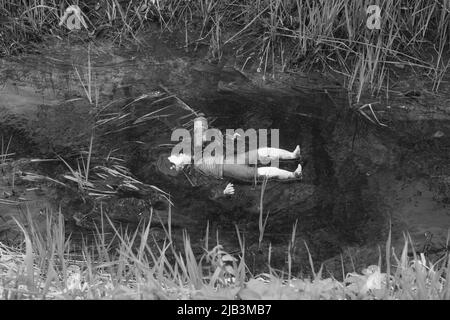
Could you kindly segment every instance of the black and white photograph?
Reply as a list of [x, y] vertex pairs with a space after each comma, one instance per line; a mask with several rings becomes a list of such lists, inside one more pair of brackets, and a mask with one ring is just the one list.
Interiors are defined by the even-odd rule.
[[276, 304], [277, 300], [450, 300], [450, 0], [0, 0], [0, 300], [153, 300], [150, 306], [178, 319], [227, 318], [280, 318], [284, 311], [302, 306]]

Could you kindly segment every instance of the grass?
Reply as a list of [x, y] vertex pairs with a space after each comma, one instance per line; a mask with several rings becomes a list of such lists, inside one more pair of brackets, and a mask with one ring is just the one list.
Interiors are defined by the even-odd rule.
[[[155, 28], [151, 23], [159, 24], [161, 32], [178, 34], [184, 38], [184, 48], [188, 51], [194, 51], [203, 46], [208, 48], [210, 58], [220, 60], [234, 55], [240, 64], [234, 66], [242, 70], [251, 61], [265, 77], [280, 71], [307, 71], [313, 69], [332, 72], [344, 77], [346, 87], [355, 94], [356, 102], [367, 92], [376, 95], [389, 90], [389, 84], [399, 68], [408, 68], [425, 73], [436, 92], [440, 89], [450, 66], [450, 58], [447, 54], [450, 43], [450, 6], [447, 0], [422, 1], [402, 0], [380, 0], [375, 2], [381, 9], [381, 30], [372, 30], [367, 27], [367, 9], [374, 1], [334, 0], [330, 1], [302, 0], [196, 0], [134, 1], [104, 0], [100, 6], [88, 5], [83, 0], [79, 2], [86, 25], [77, 33], [86, 35], [86, 42], [103, 35], [120, 45], [126, 41], [142, 44], [140, 33]], [[78, 32], [56, 27], [69, 3], [62, 0], [29, 0], [18, 3], [11, 0], [0, 0], [0, 20], [8, 22], [0, 25], [1, 44], [0, 55], [9, 55], [27, 50], [27, 41], [42, 41], [45, 36], [52, 35], [62, 38]]]
[[[399, 258], [392, 247], [390, 234], [387, 241], [384, 260], [380, 250], [379, 262], [359, 272], [346, 270], [342, 260], [342, 277], [339, 281], [331, 274], [327, 277], [323, 276], [323, 264], [318, 269], [310, 253], [308, 245], [304, 243], [312, 273], [308, 277], [295, 275], [292, 271], [298, 262], [293, 254], [297, 245], [297, 220], [293, 226], [291, 237], [287, 245], [287, 270], [277, 270], [271, 267], [272, 247], [269, 243], [266, 273], [254, 275], [247, 266], [246, 239], [236, 225], [236, 233], [240, 249], [238, 253], [230, 254], [221, 244], [218, 230], [212, 245], [209, 223], [207, 222], [202, 253], [195, 252], [188, 233], [183, 231], [181, 243], [173, 234], [171, 211], [169, 206], [167, 223], [163, 223], [158, 215], [151, 210], [149, 218], [143, 218], [134, 231], [114, 224], [101, 209], [100, 220], [93, 228], [93, 235], [84, 234], [82, 240], [72, 240], [72, 235], [67, 233], [64, 215], [45, 212], [45, 224], [38, 224], [29, 210], [18, 220], [14, 220], [24, 240], [13, 248], [0, 242], [0, 299], [230, 299], [341, 299], [450, 299], [448, 279], [450, 265], [447, 241], [445, 253], [435, 260], [428, 260], [424, 253], [409, 253], [413, 247], [410, 237], [405, 234], [405, 243]], [[71, 173], [64, 176], [67, 180], [74, 182], [80, 191], [94, 197], [104, 197], [111, 194], [97, 187], [98, 179], [119, 178], [123, 185], [133, 190], [142, 188], [143, 184], [133, 178], [122, 165], [113, 161], [107, 166], [93, 165], [88, 180], [89, 162], [82, 155], [77, 161], [76, 169], [59, 157]], [[264, 181], [261, 189], [259, 227], [260, 232], [258, 250], [264, 250], [263, 241], [267, 219], [264, 215], [263, 205], [264, 191], [267, 181]], [[162, 236], [153, 234], [153, 228], [159, 221], [164, 232]], [[96, 163], [100, 160], [93, 156], [91, 146], [87, 156]], [[46, 178], [34, 175], [30, 180]]]
[[[199, 0], [133, 1], [105, 0], [102, 7], [90, 6], [79, 0], [85, 22], [79, 32], [57, 27], [69, 2], [60, 0], [28, 0], [24, 1], [0, 0], [0, 56], [7, 56], [29, 51], [29, 42], [39, 43], [49, 36], [62, 38], [76, 35], [88, 42], [102, 35], [121, 45], [126, 41], [141, 43], [140, 33], [158, 22], [161, 33], [183, 34], [185, 51], [194, 51], [206, 46], [210, 60], [224, 60], [230, 55], [237, 57], [235, 67], [242, 70], [251, 65], [266, 78], [278, 72], [320, 70], [330, 71], [344, 77], [346, 89], [354, 93], [358, 103], [366, 92], [376, 95], [388, 90], [397, 67], [425, 71], [435, 92], [439, 90], [449, 69], [450, 3], [444, 0], [429, 1], [387, 0], [378, 1], [382, 14], [381, 31], [366, 28], [368, 1], [334, 0]], [[134, 231], [124, 230], [113, 224], [105, 214], [92, 239], [84, 239], [80, 247], [66, 232], [62, 214], [47, 215], [45, 228], [39, 228], [28, 214], [25, 220], [16, 222], [23, 235], [23, 246], [9, 247], [0, 243], [0, 297], [7, 299], [450, 299], [448, 276], [450, 265], [448, 251], [436, 261], [431, 261], [423, 254], [414, 252], [412, 257], [408, 255], [412, 240], [406, 235], [400, 256], [395, 255], [389, 235], [384, 255], [380, 254], [379, 263], [360, 272], [349, 272], [343, 268], [341, 282], [332, 276], [324, 279], [323, 266], [317, 268], [305, 243], [312, 272], [310, 278], [297, 278], [292, 272], [295, 261], [293, 254], [296, 243], [297, 221], [293, 227], [291, 239], [287, 245], [287, 271], [274, 270], [271, 266], [271, 244], [268, 250], [267, 273], [253, 276], [247, 267], [245, 238], [235, 226], [240, 248], [239, 254], [229, 254], [221, 244], [218, 232], [215, 243], [211, 249], [209, 223], [206, 228], [203, 255], [195, 254], [188, 233], [183, 233], [183, 246], [175, 245], [171, 227], [171, 214], [169, 210], [168, 226], [162, 226], [166, 237], [157, 240], [152, 234], [152, 215]], [[101, 118], [98, 103], [98, 93], [93, 76], [89, 49], [86, 75], [74, 68], [87, 99], [100, 118], [92, 129], [88, 149], [74, 163], [59, 158], [70, 172], [62, 176], [89, 196], [102, 198], [118, 192], [102, 182], [118, 178], [129, 191], [147, 187], [134, 178], [118, 158], [99, 159], [94, 153], [95, 129], [102, 125], [119, 122], [128, 125], [120, 130], [144, 124], [160, 116], [161, 109], [144, 115], [135, 121], [128, 120], [129, 113], [105, 114]], [[262, 210], [266, 180], [261, 188], [258, 249], [262, 250], [268, 215]], [[153, 104], [170, 99], [186, 105], [176, 96], [163, 87], [165, 92], [158, 93]], [[380, 124], [369, 103], [358, 109], [370, 121]], [[1, 165], [9, 162], [11, 137], [7, 143], [2, 139]], [[133, 103], [152, 96], [144, 95], [127, 104], [123, 110]], [[28, 175], [29, 180], [46, 178], [38, 175]], [[154, 186], [146, 186], [157, 192], [164, 193]]]
[[[448, 252], [438, 261], [432, 263], [422, 254], [407, 255], [412, 241], [406, 234], [403, 250], [398, 258], [391, 246], [390, 236], [386, 244], [386, 271], [382, 272], [381, 251], [379, 264], [370, 266], [360, 272], [344, 273], [343, 282], [333, 277], [323, 278], [323, 266], [309, 278], [301, 279], [268, 267], [268, 273], [257, 275], [250, 274], [245, 263], [245, 244], [242, 243], [241, 252], [233, 257], [218, 243], [209, 250], [207, 240], [202, 256], [194, 254], [189, 237], [185, 232], [183, 236], [183, 248], [176, 248], [167, 229], [165, 239], [152, 239], [151, 220], [144, 222], [133, 233], [114, 226], [107, 216], [103, 216], [92, 241], [84, 240], [80, 250], [75, 250], [70, 235], [66, 234], [62, 215], [47, 215], [46, 227], [39, 229], [28, 214], [24, 224], [16, 222], [22, 231], [25, 247], [12, 248], [0, 243], [0, 298], [5, 299], [230, 299], [380, 299], [450, 299], [450, 286], [448, 280], [450, 268]], [[112, 236], [106, 237], [107, 224], [112, 230]], [[314, 271], [312, 258], [308, 257]]]
[[15, 154], [13, 153], [8, 153], [11, 142], [13, 137], [11, 135], [8, 142], [6, 146], [5, 147], [5, 143], [3, 135], [2, 134], [1, 143], [2, 143], [1, 147], [0, 160], [0, 164], [4, 165], [5, 164], [10, 160], [9, 158]]

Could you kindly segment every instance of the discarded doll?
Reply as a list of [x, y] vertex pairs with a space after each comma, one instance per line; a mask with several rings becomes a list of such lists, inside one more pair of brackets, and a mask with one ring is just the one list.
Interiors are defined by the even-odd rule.
[[[300, 146], [297, 145], [293, 152], [278, 148], [263, 147], [246, 152], [241, 159], [245, 159], [244, 163], [236, 163], [235, 158], [229, 159], [225, 156], [220, 156], [202, 155], [201, 161], [194, 161], [195, 157], [182, 153], [169, 155], [168, 160], [170, 161], [172, 170], [180, 171], [189, 166], [205, 175], [219, 179], [226, 178], [242, 181], [261, 181], [265, 179], [292, 180], [296, 180], [302, 178], [302, 167], [300, 163], [295, 171], [284, 170], [274, 166], [267, 166], [259, 167], [250, 160], [255, 159], [259, 162], [267, 163], [268, 161], [289, 160], [295, 160], [300, 158]], [[234, 194], [234, 188], [230, 182], [225, 189], [223, 194]], [[205, 128], [205, 118], [201, 116], [201, 121]], [[232, 139], [237, 138], [234, 135]]]

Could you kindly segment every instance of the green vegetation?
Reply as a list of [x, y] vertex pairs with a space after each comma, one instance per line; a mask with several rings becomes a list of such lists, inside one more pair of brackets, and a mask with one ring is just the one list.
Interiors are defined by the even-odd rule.
[[[79, 1], [85, 23], [81, 25], [81, 31], [71, 31], [87, 41], [101, 36], [112, 39], [119, 45], [128, 40], [141, 44], [143, 31], [154, 29], [154, 23], [158, 24], [162, 33], [175, 33], [182, 37], [185, 49], [191, 51], [207, 45], [211, 59], [220, 59], [230, 54], [244, 62], [238, 68], [244, 68], [250, 63], [266, 76], [276, 71], [315, 70], [331, 71], [344, 77], [346, 87], [356, 93], [357, 102], [366, 89], [375, 94], [388, 89], [395, 77], [395, 71], [391, 73], [391, 67], [395, 66], [402, 69], [406, 67], [426, 73], [434, 91], [438, 91], [443, 78], [450, 66], [450, 57], [446, 56], [450, 42], [450, 3], [445, 0], [426, 1], [394, 0], [378, 1], [328, 0], [176, 0], [134, 1], [105, 0], [101, 1]], [[62, 38], [67, 36], [68, 30], [58, 25], [70, 1], [48, 0], [28, 0], [19, 2], [8, 0], [0, 0], [0, 55], [8, 55], [32, 49], [29, 43], [40, 41], [49, 36]], [[367, 7], [374, 4], [380, 5], [381, 13], [381, 30], [372, 30], [367, 27]]]

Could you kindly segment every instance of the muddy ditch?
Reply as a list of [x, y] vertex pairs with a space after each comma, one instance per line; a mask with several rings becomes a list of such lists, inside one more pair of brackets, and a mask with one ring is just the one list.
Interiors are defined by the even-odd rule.
[[[168, 203], [154, 187], [164, 190], [174, 205], [170, 211], [175, 241], [181, 242], [183, 230], [187, 230], [200, 255], [208, 221], [212, 240], [218, 230], [221, 244], [232, 253], [239, 250], [236, 225], [246, 242], [249, 267], [255, 272], [264, 271], [270, 242], [272, 250], [272, 266], [281, 269], [286, 268], [287, 246], [297, 221], [296, 238], [291, 250], [296, 271], [309, 272], [306, 243], [315, 261], [325, 262], [329, 271], [340, 273], [341, 255], [346, 265], [364, 266], [378, 262], [378, 246], [383, 246], [391, 227], [395, 246], [401, 243], [403, 231], [409, 231], [420, 249], [426, 231], [433, 232], [435, 248], [444, 245], [450, 224], [450, 122], [449, 97], [432, 95], [425, 90], [420, 96], [396, 95], [372, 105], [379, 123], [368, 121], [349, 100], [349, 94], [334, 81], [315, 75], [281, 75], [262, 81], [261, 75], [251, 70], [243, 73], [229, 65], [219, 66], [202, 61], [200, 54], [191, 55], [180, 50], [172, 50], [166, 42], [155, 39], [151, 50], [137, 52], [132, 49], [119, 51], [105, 45], [91, 48], [93, 92], [98, 92], [98, 103], [89, 103], [75, 69], [86, 79], [87, 71], [87, 48], [79, 45], [56, 44], [51, 48], [43, 48], [41, 53], [1, 61], [0, 119], [4, 153], [13, 153], [2, 159], [2, 171], [0, 213], [0, 241], [14, 241], [19, 236], [11, 217], [23, 217], [28, 213], [44, 227], [47, 212], [63, 212], [68, 232], [79, 238], [93, 232], [93, 224], [99, 221], [100, 213], [106, 214], [115, 222], [133, 228], [153, 214], [155, 222], [152, 230], [161, 237], [169, 216]], [[280, 129], [280, 147], [290, 149], [300, 144], [305, 178], [300, 182], [269, 182], [265, 191], [263, 211], [268, 217], [262, 245], [258, 244], [261, 185], [236, 182], [236, 196], [219, 200], [211, 196], [229, 181], [200, 178], [194, 180], [165, 171], [160, 161], [170, 150], [170, 133], [173, 128], [189, 124], [196, 112], [204, 112], [213, 126], [222, 130], [229, 128]], [[100, 197], [98, 192], [81, 192], [76, 182], [67, 178], [73, 169], [86, 162], [92, 136], [91, 178], [97, 177], [94, 188], [109, 195]], [[100, 180], [95, 174], [118, 166], [128, 167], [125, 177], [133, 177], [138, 183], [114, 174]], [[283, 162], [282, 167], [292, 170], [297, 163]], [[194, 110], [186, 111], [178, 97]], [[163, 108], [156, 118], [147, 115]]]

